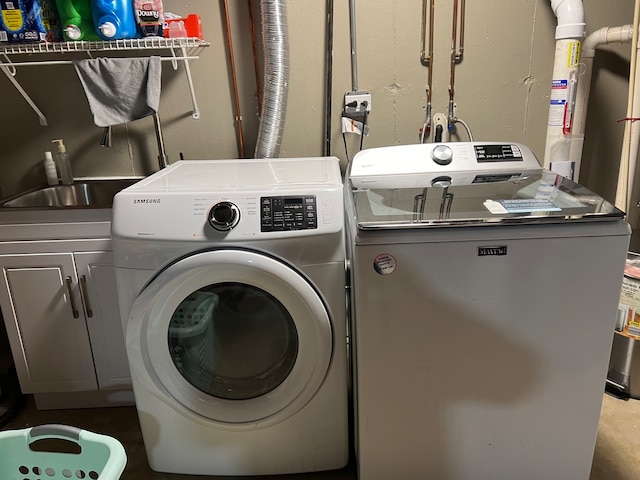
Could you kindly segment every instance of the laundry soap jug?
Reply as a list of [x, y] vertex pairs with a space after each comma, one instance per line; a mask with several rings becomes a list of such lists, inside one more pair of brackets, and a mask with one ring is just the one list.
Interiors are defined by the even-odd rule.
[[73, 182], [73, 176], [71, 170], [70, 160], [64, 144], [62, 139], [58, 139], [51, 142], [57, 144], [57, 151], [55, 157], [55, 163], [59, 172], [61, 181], [65, 185], [71, 185]]
[[62, 25], [63, 36], [68, 41], [79, 41], [83, 40], [90, 41], [101, 40], [97, 34], [94, 26], [90, 0], [56, 0], [56, 4]]
[[92, 13], [97, 33], [103, 40], [110, 40], [136, 38], [138, 36], [134, 11], [132, 0], [91, 0]]

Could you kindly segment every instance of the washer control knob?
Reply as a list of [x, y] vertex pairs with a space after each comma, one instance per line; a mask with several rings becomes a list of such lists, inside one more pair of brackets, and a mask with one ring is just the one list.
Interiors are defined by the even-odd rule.
[[208, 219], [209, 224], [216, 230], [221, 231], [229, 231], [237, 225], [240, 219], [240, 210], [236, 205], [230, 202], [224, 201], [216, 204], [209, 210]]
[[438, 145], [431, 151], [431, 157], [437, 164], [442, 165], [446, 165], [450, 164], [453, 159], [453, 154], [452, 150], [449, 146], [445, 145]]

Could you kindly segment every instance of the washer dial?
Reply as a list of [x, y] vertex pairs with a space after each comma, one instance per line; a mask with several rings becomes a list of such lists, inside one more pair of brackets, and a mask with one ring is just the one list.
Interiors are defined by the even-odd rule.
[[438, 145], [433, 149], [431, 153], [431, 157], [437, 164], [442, 165], [446, 165], [450, 164], [453, 159], [453, 154], [452, 150], [449, 146], [445, 145]]

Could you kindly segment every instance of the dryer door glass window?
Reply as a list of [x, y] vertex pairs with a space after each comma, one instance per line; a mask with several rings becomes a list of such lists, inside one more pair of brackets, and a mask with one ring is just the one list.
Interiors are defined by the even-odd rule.
[[201, 288], [185, 298], [173, 313], [169, 325], [168, 341], [172, 359], [178, 370], [190, 384], [205, 393], [219, 398], [231, 400], [244, 400], [258, 397], [274, 390], [288, 377], [295, 363], [298, 352], [298, 337], [294, 321], [287, 309], [274, 296], [262, 289], [242, 283], [224, 282]]

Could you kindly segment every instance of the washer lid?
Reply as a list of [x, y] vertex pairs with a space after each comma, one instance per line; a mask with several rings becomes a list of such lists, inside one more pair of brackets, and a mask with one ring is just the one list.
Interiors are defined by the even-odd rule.
[[623, 218], [624, 213], [598, 195], [564, 177], [543, 169], [530, 171], [492, 172], [465, 172], [466, 177], [472, 177], [466, 182], [456, 182], [457, 177], [444, 174], [433, 178], [425, 185], [402, 188], [376, 188], [352, 189], [357, 224], [360, 229], [387, 229], [508, 224], [553, 223], [571, 221], [582, 221], [602, 219]]
[[542, 223], [617, 218], [624, 218], [624, 213], [598, 195], [566, 178], [541, 168], [533, 152], [523, 144], [500, 142], [449, 142], [392, 146], [364, 150], [355, 155], [350, 165], [348, 177], [353, 199], [347, 200], [347, 206], [353, 201], [358, 229], [386, 229], [484, 225], [516, 223]]

